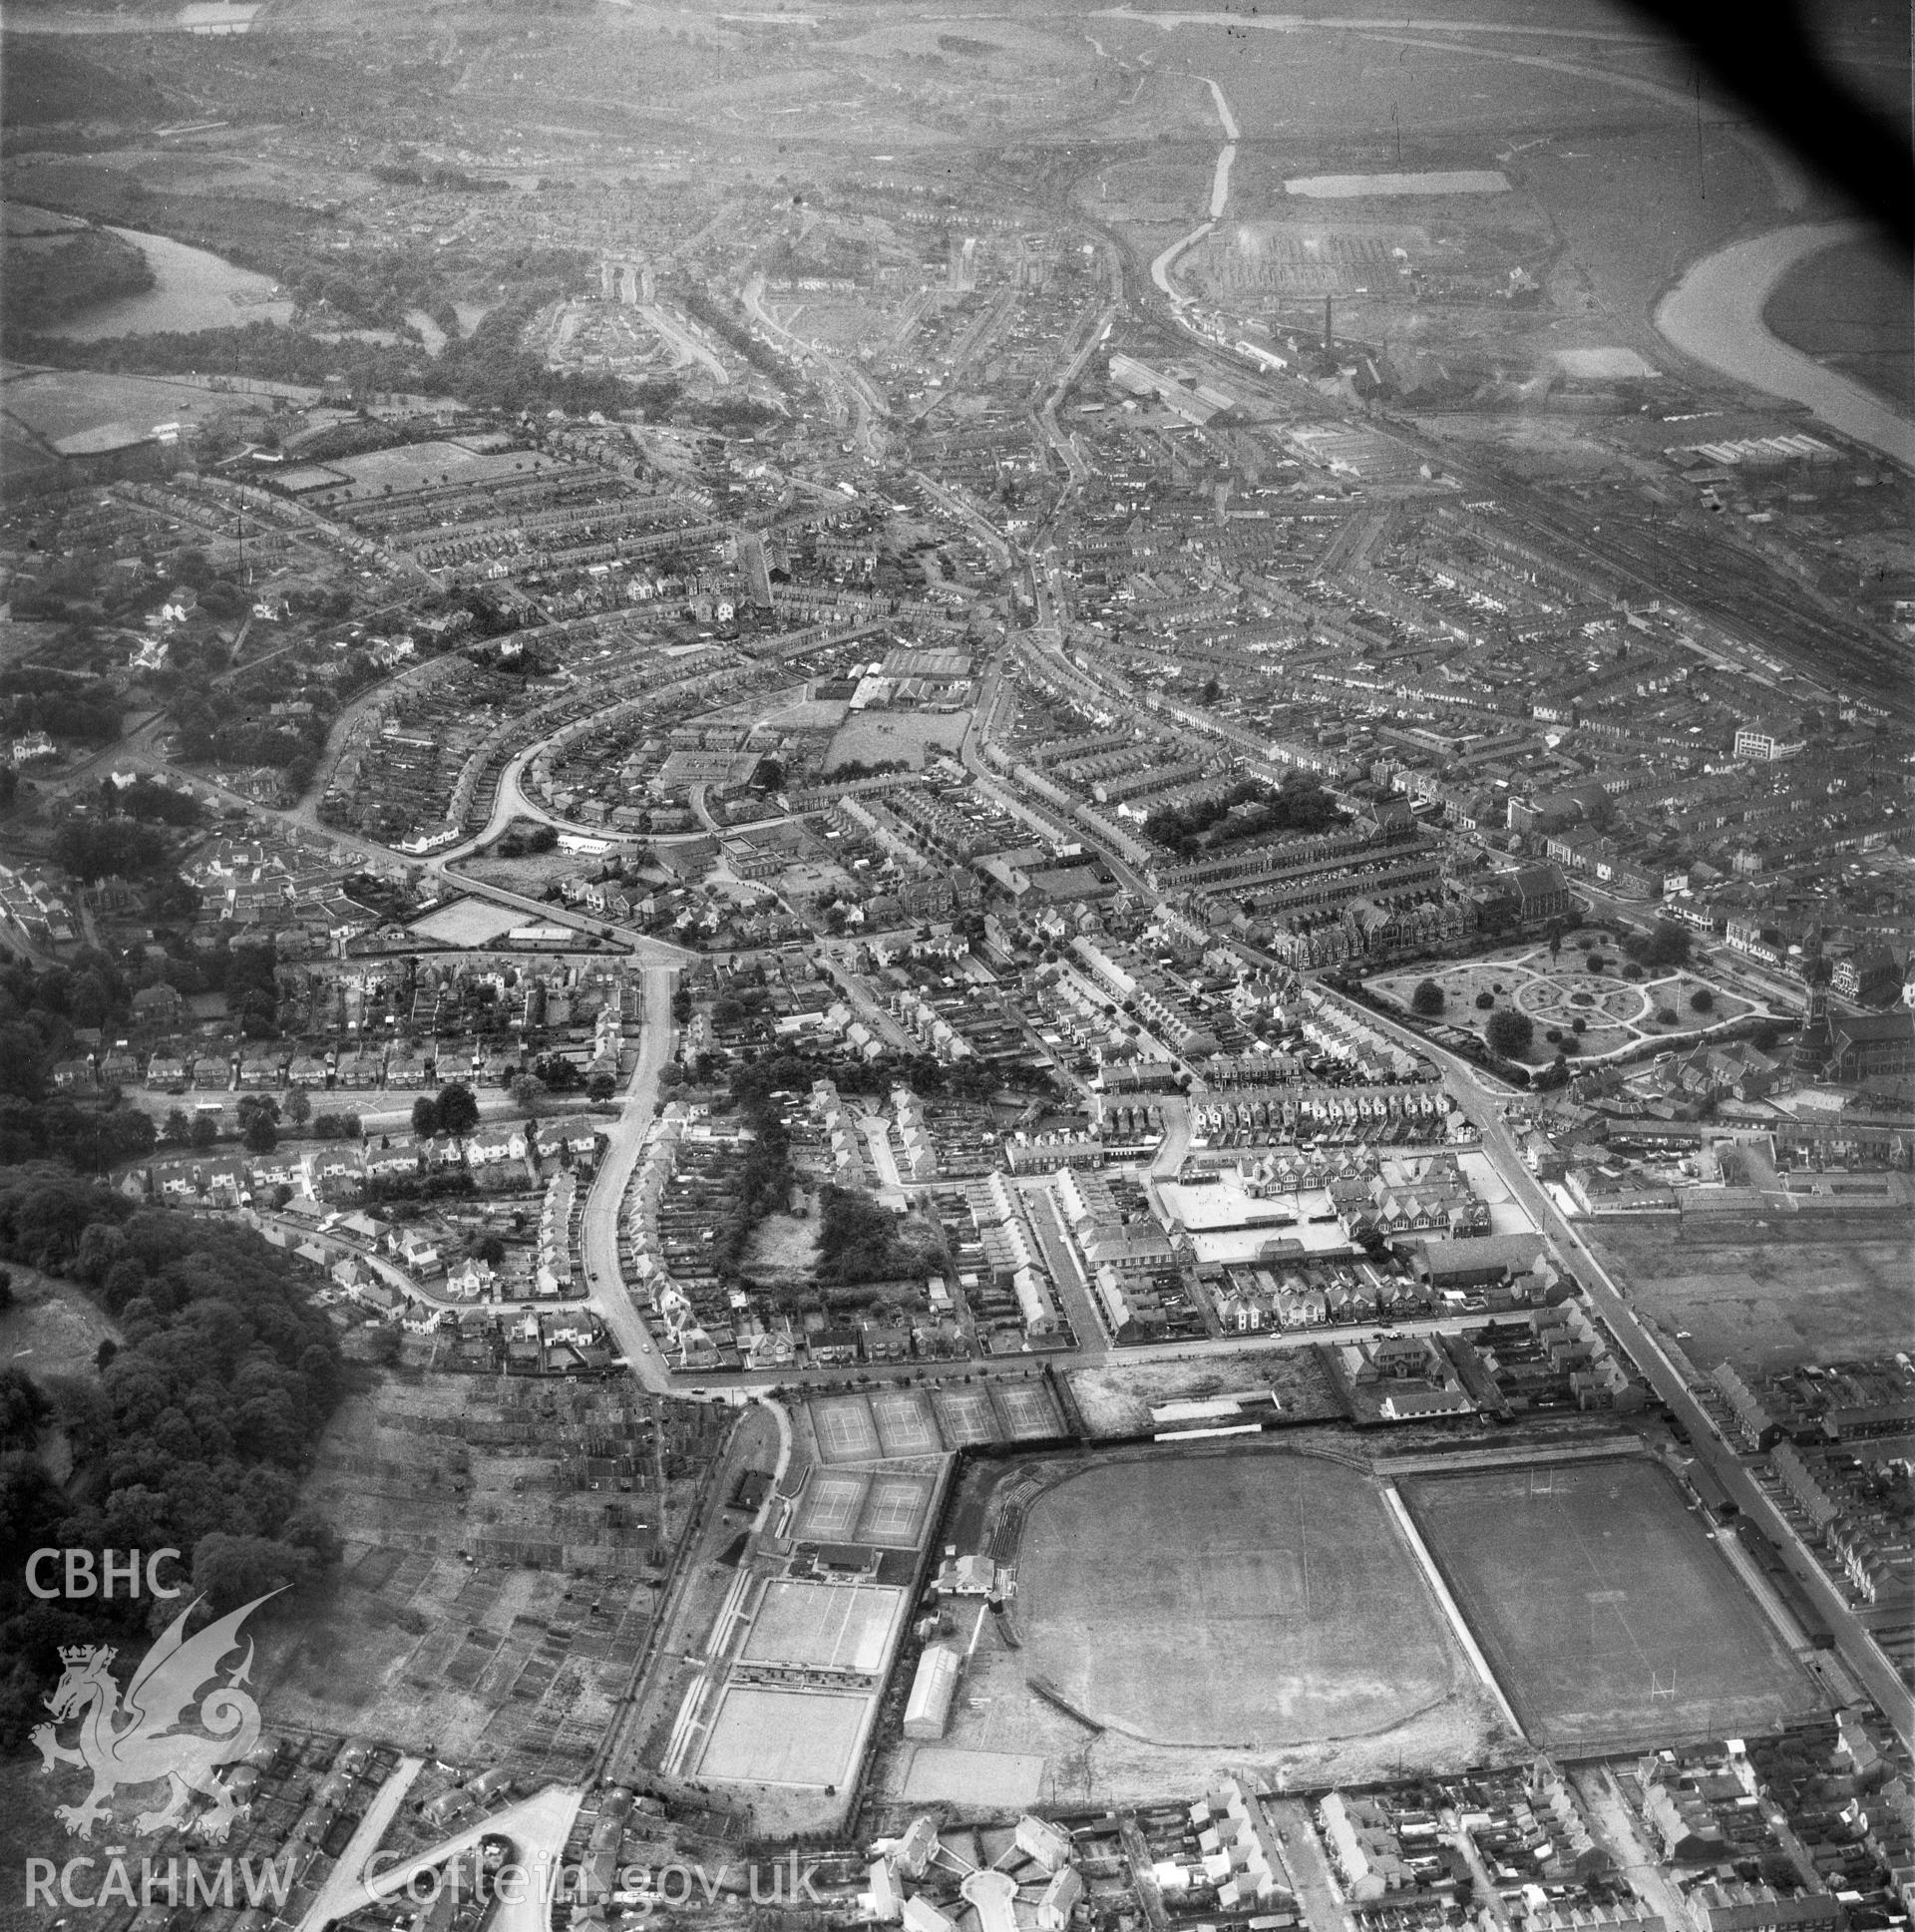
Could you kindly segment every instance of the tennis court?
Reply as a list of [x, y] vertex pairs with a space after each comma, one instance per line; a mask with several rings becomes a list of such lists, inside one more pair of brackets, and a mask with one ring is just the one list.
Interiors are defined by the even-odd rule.
[[906, 1475], [882, 1475], [873, 1479], [857, 1529], [855, 1542], [913, 1548], [919, 1540], [935, 1486], [931, 1478]]
[[992, 1394], [1002, 1418], [1005, 1437], [1015, 1440], [1049, 1437], [1062, 1433], [1061, 1420], [1047, 1388], [1040, 1382], [1021, 1382], [994, 1385]]
[[882, 1669], [891, 1634], [904, 1609], [905, 1593], [900, 1589], [874, 1585], [839, 1586], [798, 1579], [774, 1579], [767, 1585], [741, 1654], [745, 1662], [774, 1664], [796, 1669], [847, 1672], [873, 1677]]
[[857, 1473], [814, 1470], [800, 1505], [793, 1534], [797, 1541], [847, 1541], [864, 1506], [869, 1479]]
[[866, 1399], [863, 1395], [843, 1395], [815, 1399], [808, 1406], [822, 1459], [828, 1463], [874, 1460], [880, 1453], [879, 1435]]
[[998, 1428], [987, 1390], [975, 1388], [940, 1389], [932, 1397], [941, 1431], [948, 1447], [956, 1448], [998, 1439]]
[[930, 1404], [925, 1395], [912, 1391], [892, 1391], [873, 1395], [869, 1400], [885, 1456], [917, 1456], [935, 1454], [942, 1448]]

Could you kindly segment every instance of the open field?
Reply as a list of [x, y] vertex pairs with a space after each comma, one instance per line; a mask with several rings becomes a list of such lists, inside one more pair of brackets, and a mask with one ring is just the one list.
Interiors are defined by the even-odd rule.
[[[459, 862], [458, 870], [468, 873], [475, 879], [535, 898], [541, 897], [547, 888], [568, 877], [577, 876], [581, 863], [575, 855], [558, 849], [544, 854], [529, 853], [517, 858], [503, 858], [496, 856], [496, 847], [487, 852]], [[524, 829], [528, 821], [515, 821], [515, 829]]]
[[62, 1374], [92, 1374], [95, 1354], [104, 1340], [120, 1341], [117, 1325], [75, 1285], [44, 1276], [18, 1263], [8, 1267], [14, 1297], [13, 1306], [0, 1315], [0, 1361], [6, 1361], [39, 1379]]
[[1149, 1429], [1151, 1407], [1177, 1400], [1274, 1392], [1284, 1415], [1301, 1419], [1340, 1419], [1345, 1412], [1312, 1351], [1274, 1350], [1222, 1359], [1208, 1358], [1131, 1363], [1108, 1359], [1098, 1366], [1068, 1369], [1065, 1381], [1087, 1431], [1093, 1435], [1121, 1435]]
[[1818, 1689], [1793, 1661], [1734, 1572], [1710, 1543], [1665, 1471], [1646, 1460], [1411, 1477], [1400, 1485], [1421, 1533], [1533, 1743], [1558, 1750], [1621, 1746], [1649, 1736], [1728, 1736], [1768, 1730], [1821, 1708]]
[[412, 925], [412, 932], [462, 948], [483, 947], [527, 920], [528, 915], [511, 911], [479, 899], [466, 899], [441, 907]]
[[143, 434], [161, 423], [200, 424], [243, 411], [263, 413], [272, 400], [212, 391], [202, 385], [163, 378], [75, 371], [9, 375], [0, 389], [0, 403], [9, 417], [52, 442], [117, 423]]
[[489, 454], [475, 451], [449, 441], [431, 441], [342, 458], [329, 465], [351, 480], [340, 495], [349, 497], [386, 491], [406, 493], [452, 478], [467, 483], [497, 482], [519, 471], [557, 472], [572, 467], [549, 459], [520, 453]]
[[746, 1253], [746, 1267], [756, 1280], [786, 1282], [813, 1280], [819, 1255], [820, 1221], [776, 1212], [765, 1217], [753, 1231]]
[[1255, 1748], [1384, 1730], [1445, 1699], [1469, 1672], [1368, 1478], [1322, 1458], [1253, 1450], [1222, 1455], [1176, 1454], [1090, 1464], [1039, 1495], [1029, 1506], [1017, 1566], [1017, 1613], [1032, 1682], [1045, 1681], [1086, 1716], [1140, 1738], [1171, 1744], [1221, 1743]]
[[1598, 1245], [1617, 1261], [1638, 1306], [1705, 1370], [1724, 1358], [1755, 1370], [1892, 1352], [1908, 1346], [1910, 1268], [1915, 1229], [1874, 1218], [1870, 1234], [1841, 1239], [1819, 1215], [1806, 1230], [1782, 1217], [1757, 1230], [1742, 1216], [1725, 1228], [1715, 1218], [1651, 1230], [1603, 1224]]
[[825, 777], [836, 767], [851, 762], [875, 763], [896, 760], [921, 770], [935, 749], [955, 750], [961, 744], [968, 721], [968, 713], [862, 712], [848, 719], [833, 736], [824, 769]]
[[1027, 1806], [1040, 1800], [1045, 1790], [1046, 1759], [1036, 1754], [968, 1750], [939, 1745], [922, 1745], [914, 1752], [904, 1785], [904, 1796], [918, 1800], [941, 1800], [994, 1811], [1013, 1806]]

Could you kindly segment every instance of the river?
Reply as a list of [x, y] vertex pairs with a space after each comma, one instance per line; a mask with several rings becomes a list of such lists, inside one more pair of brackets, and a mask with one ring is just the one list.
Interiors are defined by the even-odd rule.
[[1782, 341], [1767, 328], [1762, 315], [1771, 294], [1797, 262], [1828, 248], [1853, 241], [1865, 231], [1861, 222], [1847, 220], [1790, 225], [1723, 248], [1695, 262], [1655, 310], [1657, 330], [1679, 351], [1724, 374], [1774, 396], [1802, 403], [1834, 430], [1915, 471], [1915, 419], [1858, 382]]
[[49, 334], [82, 340], [171, 331], [186, 332], [241, 326], [252, 321], [288, 322], [294, 310], [291, 300], [272, 298], [272, 278], [240, 268], [213, 253], [167, 238], [116, 227], [111, 231], [137, 246], [146, 257], [158, 284], [150, 291], [101, 304], [50, 329]]

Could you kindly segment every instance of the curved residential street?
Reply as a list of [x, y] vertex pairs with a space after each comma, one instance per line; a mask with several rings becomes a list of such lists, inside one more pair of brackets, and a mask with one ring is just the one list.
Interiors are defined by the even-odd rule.
[[641, 1318], [630, 1302], [618, 1263], [618, 1219], [626, 1185], [653, 1127], [662, 1071], [671, 1058], [676, 1032], [671, 1010], [673, 972], [667, 964], [651, 964], [645, 968], [638, 1062], [626, 1091], [622, 1113], [610, 1133], [582, 1211], [581, 1232], [589, 1306], [601, 1317], [620, 1353], [644, 1386], [656, 1393], [671, 1394], [670, 1376]]

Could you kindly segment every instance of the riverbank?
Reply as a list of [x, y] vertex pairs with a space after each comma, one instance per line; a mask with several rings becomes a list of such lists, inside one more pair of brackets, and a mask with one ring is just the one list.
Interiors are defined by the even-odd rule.
[[1771, 296], [1795, 266], [1830, 248], [1856, 242], [1866, 231], [1858, 220], [1793, 224], [1720, 249], [1696, 261], [1655, 308], [1656, 329], [1681, 353], [1769, 395], [1801, 403], [1835, 431], [1915, 471], [1915, 418], [1839, 369], [1829, 367], [1770, 332], [1763, 315]]
[[1803, 258], [1781, 278], [1762, 311], [1765, 324], [1778, 339], [1851, 378], [1903, 411], [1915, 411], [1915, 286], [1909, 262], [1875, 235], [1866, 235]]

